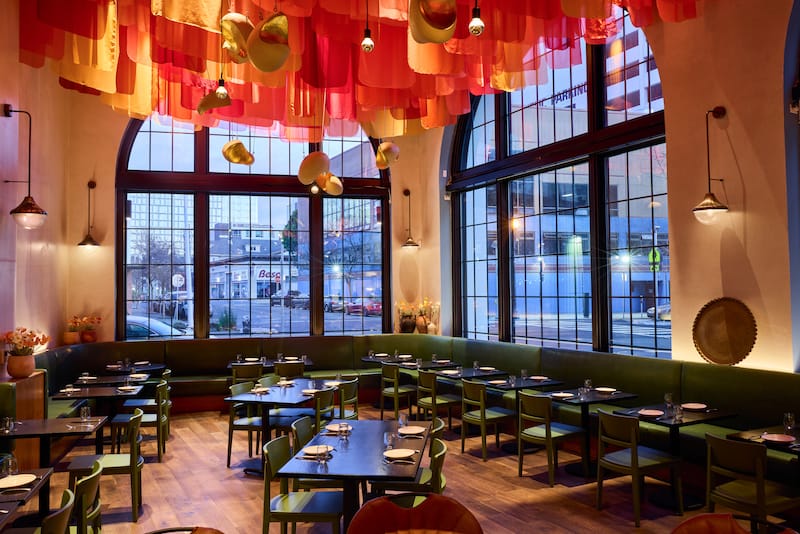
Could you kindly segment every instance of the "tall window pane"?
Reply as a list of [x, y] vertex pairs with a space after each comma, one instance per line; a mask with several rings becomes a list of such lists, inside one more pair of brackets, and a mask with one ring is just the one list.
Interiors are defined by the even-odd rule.
[[324, 328], [326, 334], [381, 333], [383, 312], [382, 301], [382, 275], [381, 222], [380, 201], [373, 199], [325, 198], [323, 203], [324, 219], [324, 305], [325, 317]]
[[498, 312], [497, 245], [497, 198], [495, 185], [466, 192], [460, 196], [462, 217], [460, 223], [464, 280], [463, 289], [463, 310], [464, 324], [463, 328], [465, 337], [477, 339], [498, 339]]
[[667, 205], [666, 146], [662, 144], [629, 152], [608, 159], [609, 184], [607, 214], [608, 212], [611, 316], [611, 346], [614, 352], [669, 358], [671, 354], [671, 323], [669, 250]]
[[213, 337], [244, 335], [270, 336], [274, 335], [309, 334], [310, 328], [308, 200], [304, 198], [246, 195], [212, 195], [209, 199], [209, 282], [211, 310], [210, 332]]
[[495, 117], [495, 97], [492, 95], [487, 95], [481, 98], [476, 110], [472, 116], [473, 118], [471, 130], [469, 137], [465, 168], [470, 168], [494, 161], [496, 160]]
[[521, 343], [530, 343], [554, 347], [591, 348], [592, 339], [591, 316], [591, 302], [592, 296], [589, 239], [588, 168], [585, 163], [515, 180], [510, 183], [511, 220], [510, 225], [510, 251], [513, 325], [512, 340]]
[[127, 230], [125, 234], [125, 261], [126, 338], [132, 339], [193, 336], [194, 280], [193, 258], [194, 228], [194, 211], [193, 196], [182, 194], [129, 193], [127, 199], [131, 204], [131, 217], [127, 222]]
[[194, 171], [194, 130], [192, 125], [174, 120], [167, 116], [154, 115], [143, 123], [140, 128], [128, 158], [128, 169], [132, 170], [147, 171], [189, 172]]
[[[302, 160], [309, 152], [307, 143], [291, 143], [280, 138], [277, 124], [272, 128], [250, 126], [222, 121], [218, 126], [209, 129], [209, 171], [215, 173], [256, 174], [261, 175], [296, 175]], [[252, 165], [236, 164], [231, 163], [223, 157], [222, 150], [227, 142], [238, 139], [253, 156], [254, 160]]]

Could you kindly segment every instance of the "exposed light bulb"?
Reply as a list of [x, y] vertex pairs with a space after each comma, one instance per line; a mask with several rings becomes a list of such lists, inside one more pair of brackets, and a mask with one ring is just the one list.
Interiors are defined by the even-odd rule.
[[469, 23], [468, 28], [469, 32], [474, 36], [478, 36], [482, 34], [485, 28], [485, 24], [480, 17], [480, 8], [476, 6], [472, 10], [472, 17], [473, 17]]
[[371, 37], [371, 30], [368, 28], [364, 28], [364, 36], [361, 42], [361, 48], [365, 53], [369, 53], [373, 51], [375, 44]]
[[225, 82], [223, 78], [220, 78], [218, 82], [218, 86], [215, 91], [216, 98], [223, 99], [228, 98], [229, 95], [227, 90], [225, 87]]
[[319, 193], [319, 188], [317, 184], [315, 182], [311, 187], [310, 189], [311, 193], [315, 195]]

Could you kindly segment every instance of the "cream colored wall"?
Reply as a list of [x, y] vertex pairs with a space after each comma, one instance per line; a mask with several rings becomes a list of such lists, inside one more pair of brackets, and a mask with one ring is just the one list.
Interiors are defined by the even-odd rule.
[[[724, 296], [738, 298], [752, 310], [758, 325], [757, 344], [741, 366], [790, 371], [794, 369], [791, 332], [792, 324], [789, 269], [784, 134], [784, 119], [787, 112], [784, 79], [784, 46], [792, 0], [771, 0], [769, 9], [755, 9], [748, 0], [732, 0], [724, 2], [706, 2], [704, 17], [692, 21], [656, 26], [646, 31], [662, 77], [666, 114], [672, 305], [672, 343], [674, 359], [702, 361], [692, 342], [692, 326], [696, 314], [707, 301]], [[701, 200], [706, 189], [705, 112], [718, 104], [727, 107], [728, 117], [710, 124], [712, 176], [726, 181], [711, 185], [717, 196], [731, 208], [725, 220], [712, 227], [695, 222], [690, 210]]]

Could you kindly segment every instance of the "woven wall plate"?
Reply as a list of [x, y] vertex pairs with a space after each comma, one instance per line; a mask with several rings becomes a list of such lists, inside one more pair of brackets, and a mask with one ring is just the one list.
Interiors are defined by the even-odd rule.
[[724, 365], [734, 365], [742, 361], [751, 351], [755, 343], [757, 335], [757, 326], [754, 316], [746, 305], [737, 299], [726, 297], [722, 297], [706, 303], [698, 313], [694, 321], [692, 334], [695, 347], [703, 358], [709, 362]]

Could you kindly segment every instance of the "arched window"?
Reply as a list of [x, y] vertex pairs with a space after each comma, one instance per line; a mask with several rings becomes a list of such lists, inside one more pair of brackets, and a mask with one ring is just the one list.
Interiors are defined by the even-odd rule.
[[461, 239], [453, 254], [457, 259], [454, 271], [462, 305], [460, 331], [466, 337], [659, 357], [670, 357], [669, 253], [663, 108], [660, 80], [652, 53], [642, 32], [633, 27], [626, 12], [615, 7], [618, 33], [604, 45], [589, 45], [580, 40], [564, 51], [546, 51], [535, 60], [542, 65], [537, 83], [513, 93], [478, 98], [472, 115], [458, 123], [452, 185], [456, 220]]
[[[120, 217], [118, 257], [118, 338], [278, 336], [381, 332], [390, 329], [390, 314], [383, 314], [384, 298], [389, 298], [384, 263], [388, 242], [381, 223], [381, 212], [388, 204], [388, 175], [376, 169], [372, 141], [360, 131], [347, 136], [326, 138], [322, 143], [290, 143], [279, 137], [277, 129], [244, 126], [226, 122], [196, 131], [167, 117], [154, 116], [145, 121], [132, 121], [121, 146], [117, 180], [118, 205], [126, 207], [126, 217]], [[304, 157], [321, 148], [330, 157], [332, 173], [341, 178], [345, 189], [341, 197], [331, 197], [300, 184], [295, 176]], [[224, 144], [237, 139], [254, 158], [252, 165], [232, 164], [221, 155]]]

